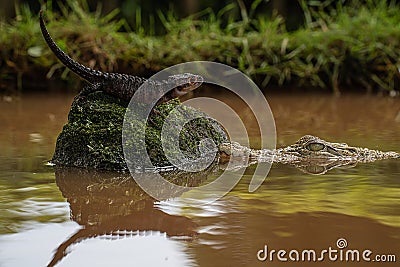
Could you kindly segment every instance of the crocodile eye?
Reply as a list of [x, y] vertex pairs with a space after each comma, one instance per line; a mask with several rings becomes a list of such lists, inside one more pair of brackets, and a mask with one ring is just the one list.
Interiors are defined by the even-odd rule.
[[311, 143], [307, 145], [306, 148], [311, 151], [320, 151], [324, 149], [325, 147], [325, 145], [320, 143]]

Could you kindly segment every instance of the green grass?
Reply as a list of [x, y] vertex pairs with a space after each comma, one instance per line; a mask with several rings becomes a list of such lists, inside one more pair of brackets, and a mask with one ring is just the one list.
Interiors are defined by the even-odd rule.
[[[400, 7], [382, 2], [370, 0], [364, 5], [339, 6], [335, 9], [327, 10], [324, 6], [325, 1], [311, 1], [312, 6], [302, 2], [306, 24], [296, 31], [287, 32], [284, 21], [280, 16], [266, 17], [253, 17], [258, 1], [247, 11], [238, 1], [242, 19], [227, 19], [224, 12], [234, 8], [231, 4], [217, 14], [207, 10], [184, 19], [176, 19], [171, 13], [159, 15], [166, 32], [162, 37], [154, 35], [154, 29], [146, 30], [141, 26], [140, 10], [136, 12], [136, 32], [132, 31], [124, 20], [115, 20], [118, 9], [106, 16], [101, 16], [100, 11], [90, 12], [85, 5], [78, 5], [73, 1], [68, 1], [60, 14], [53, 13], [50, 9], [46, 10], [47, 25], [51, 34], [61, 48], [78, 61], [90, 67], [110, 72], [124, 72], [136, 75], [149, 75], [171, 65], [188, 61], [199, 60], [217, 61], [239, 69], [248, 75], [262, 87], [275, 86], [288, 87], [319, 88], [338, 93], [352, 87], [362, 88], [367, 91], [378, 90], [399, 90], [400, 26]], [[0, 76], [2, 80], [20, 81], [24, 78], [35, 77], [61, 79], [76, 82], [78, 78], [61, 65], [45, 44], [40, 32], [37, 14], [32, 14], [30, 10], [21, 6], [17, 18], [10, 23], [0, 22]]]

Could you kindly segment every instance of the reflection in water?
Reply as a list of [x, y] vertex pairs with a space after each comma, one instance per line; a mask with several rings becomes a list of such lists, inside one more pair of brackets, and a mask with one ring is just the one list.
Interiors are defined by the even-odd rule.
[[[331, 263], [331, 266], [397, 266], [400, 259], [400, 184], [400, 161], [393, 160], [364, 164], [358, 164], [356, 168], [321, 166], [308, 167], [307, 172], [315, 173], [330, 169], [325, 175], [317, 176], [304, 173], [290, 165], [274, 164], [265, 182], [255, 193], [248, 193], [248, 176], [227, 196], [208, 206], [195, 208], [187, 207], [180, 196], [190, 197], [191, 191], [177, 193], [176, 198], [155, 203], [122, 175], [102, 173], [97, 176], [87, 171], [57, 171], [57, 184], [68, 202], [60, 195], [54, 182], [54, 174], [43, 166], [43, 161], [51, 158], [56, 137], [63, 125], [73, 96], [24, 95], [20, 102], [0, 104], [0, 123], [3, 127], [0, 133], [0, 241], [0, 266], [39, 266], [58, 261], [57, 266], [92, 266], [109, 264], [115, 266], [146, 266], [146, 261], [139, 258], [158, 259], [153, 265], [190, 266], [310, 266], [306, 263], [257, 262], [256, 253], [266, 244], [272, 249], [310, 248], [319, 249], [334, 245], [339, 237], [346, 238], [350, 248], [368, 248], [377, 253], [393, 253], [397, 255], [397, 263], [365, 264]], [[366, 96], [347, 96], [336, 98], [329, 96], [302, 96], [267, 96], [276, 120], [279, 147], [289, 145], [305, 134], [313, 134], [331, 140], [339, 140], [357, 146], [389, 151], [400, 151], [400, 124], [397, 119], [400, 100]], [[256, 129], [247, 111], [227, 96], [224, 101], [235, 106], [248, 127]], [[249, 132], [253, 147], [257, 149], [257, 132]], [[75, 222], [66, 222], [69, 212]], [[329, 262], [311, 265], [328, 266]], [[246, 169], [246, 175], [253, 170], [251, 166]], [[207, 174], [197, 182], [205, 182]], [[214, 178], [212, 173], [207, 180]]]
[[247, 199], [242, 204], [268, 213], [293, 214], [300, 212], [330, 212], [374, 219], [384, 224], [400, 228], [400, 215], [399, 210], [400, 190], [399, 185], [400, 163], [397, 159], [364, 164], [360, 163], [357, 168], [343, 169], [337, 168], [324, 175], [316, 176], [298, 172], [295, 168], [281, 164], [273, 165], [270, 174], [260, 188], [253, 194], [248, 193], [246, 184], [251, 178], [252, 169], [248, 169], [240, 184], [229, 194], [238, 196], [242, 199]]
[[[327, 172], [336, 168], [341, 169], [347, 169], [356, 167], [359, 162], [361, 162], [356, 159], [337, 159], [333, 158], [329, 159], [312, 159], [306, 158], [302, 159], [297, 159], [292, 161], [282, 162], [279, 163], [292, 166], [307, 174], [316, 175], [322, 175], [327, 173]], [[254, 165], [262, 163], [271, 163], [271, 156], [266, 157], [261, 157], [253, 159], [246, 157], [231, 158], [230, 161], [220, 161], [219, 167], [223, 170], [235, 171]], [[273, 164], [279, 164], [278, 162]]]
[[[184, 237], [190, 239], [197, 235], [195, 229], [198, 225], [189, 218], [182, 216], [168, 214], [154, 207], [155, 200], [148, 196], [134, 181], [130, 175], [107, 172], [99, 172], [85, 169], [55, 167], [56, 182], [60, 190], [69, 203], [71, 212], [71, 219], [83, 226], [58, 247], [49, 266], [53, 266], [65, 257], [70, 246], [87, 239], [101, 236], [112, 240], [142, 235], [154, 232], [164, 233], [168, 237]], [[163, 173], [164, 179], [171, 180], [176, 184], [194, 186], [198, 185], [208, 178], [209, 171], [194, 173], [172, 172]], [[151, 180], [150, 174], [136, 174], [140, 175], [148, 175]], [[178, 197], [182, 192], [175, 192]]]
[[[298, 262], [261, 262], [257, 260], [257, 252], [268, 245], [269, 249], [303, 250], [308, 249], [319, 251], [330, 248], [337, 249], [336, 242], [339, 238], [345, 238], [350, 249], [371, 250], [375, 254], [393, 254], [399, 257], [400, 237], [400, 225], [398, 207], [393, 203], [398, 203], [398, 183], [396, 174], [392, 177], [382, 177], [373, 174], [372, 169], [364, 168], [362, 172], [369, 173], [370, 179], [354, 175], [348, 179], [344, 173], [324, 177], [299, 174], [289, 175], [291, 170], [285, 165], [276, 165], [273, 170], [273, 176], [265, 182], [259, 190], [254, 193], [247, 192], [250, 175], [245, 176], [243, 181], [227, 196], [207, 206], [194, 208], [185, 206], [185, 200], [181, 198], [160, 203], [159, 207], [171, 214], [187, 214], [198, 222], [198, 238], [191, 245], [193, 256], [199, 266], [308, 266], [310, 263]], [[326, 260], [314, 266], [346, 266], [350, 263]], [[350, 266], [375, 266], [362, 261], [350, 264]], [[389, 167], [376, 165], [373, 168], [382, 170]], [[397, 266], [398, 263], [385, 263], [385, 266]], [[371, 186], [375, 186], [375, 192], [370, 191]]]
[[[232, 206], [236, 201], [237, 213], [227, 213], [219, 217], [202, 218], [202, 223], [209, 229], [199, 236], [199, 241], [195, 244], [196, 260], [200, 266], [309, 266], [310, 262], [279, 262], [275, 257], [274, 261], [268, 261], [262, 262], [257, 259], [257, 252], [267, 245], [270, 251], [284, 249], [288, 251], [294, 249], [299, 250], [310, 249], [321, 251], [330, 247], [337, 250], [336, 241], [340, 238], [345, 238], [348, 243], [349, 249], [358, 249], [362, 251], [369, 248], [375, 254], [394, 254], [398, 257], [400, 242], [399, 232], [398, 228], [382, 225], [371, 219], [356, 217], [335, 213], [324, 212], [304, 213], [297, 213], [289, 215], [279, 215], [267, 212], [261, 212], [256, 209], [250, 210], [241, 206], [238, 199], [226, 200], [225, 204]], [[327, 258], [318, 264], [312, 262], [312, 266], [349, 266], [347, 262], [330, 262]], [[361, 262], [351, 264], [350, 266], [371, 266], [371, 263]], [[398, 263], [385, 263], [385, 266], [397, 266]]]
[[46, 172], [39, 173], [19, 172], [0, 172], [0, 235], [20, 232], [23, 229], [30, 228], [32, 224], [47, 222], [62, 223], [69, 220], [68, 211], [68, 205], [56, 186], [54, 176], [54, 172], [52, 168], [48, 168]]
[[357, 166], [358, 162], [359, 161], [353, 160], [338, 160], [335, 159], [331, 160], [323, 160], [303, 161], [301, 160], [293, 163], [293, 167], [294, 166], [305, 173], [315, 175], [320, 175], [325, 174], [329, 171], [336, 168], [342, 169], [353, 168]]

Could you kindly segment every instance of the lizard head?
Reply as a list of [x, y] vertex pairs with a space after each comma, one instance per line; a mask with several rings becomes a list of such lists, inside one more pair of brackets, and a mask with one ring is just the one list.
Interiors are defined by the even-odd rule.
[[189, 73], [182, 73], [184, 74], [179, 74], [168, 76], [168, 78], [158, 83], [159, 86], [161, 86], [160, 90], [164, 92], [165, 87], [168, 89], [173, 88], [170, 90], [159, 99], [156, 105], [167, 102], [173, 99], [184, 95], [197, 88], [202, 84], [204, 80], [202, 76]]
[[173, 90], [171, 92], [171, 96], [174, 98], [187, 94], [188, 92], [192, 91], [197, 88], [202, 84], [204, 80], [202, 76], [189, 73], [184, 73], [182, 74], [172, 75], [168, 77], [168, 79], [167, 83], [172, 85], [173, 86]]

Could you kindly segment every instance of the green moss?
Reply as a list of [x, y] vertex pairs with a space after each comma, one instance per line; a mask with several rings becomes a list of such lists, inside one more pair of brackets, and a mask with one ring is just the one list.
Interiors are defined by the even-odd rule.
[[[68, 116], [69, 120], [58, 137], [53, 162], [59, 165], [96, 168], [110, 170], [127, 170], [122, 147], [122, 129], [127, 103], [119, 99], [100, 92], [96, 92], [84, 97], [77, 97], [74, 101]], [[176, 99], [157, 106], [157, 112], [152, 113], [149, 121], [146, 125], [134, 117], [128, 121], [129, 130], [134, 133], [146, 128], [145, 137], [147, 152], [154, 166], [166, 166], [170, 164], [164, 153], [161, 142], [161, 131], [165, 120], [170, 112], [181, 103]], [[206, 118], [199, 118], [191, 121], [185, 125], [180, 135], [179, 145], [184, 154], [190, 157], [198, 157], [198, 142], [205, 138], [210, 138], [217, 144], [227, 140], [227, 136], [223, 129], [216, 121]], [[179, 114], [177, 124], [185, 122], [195, 114], [203, 117], [207, 115], [186, 106]], [[136, 166], [140, 167], [142, 159], [140, 154], [134, 156], [140, 145], [133, 140], [126, 143]]]

